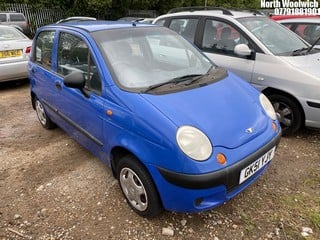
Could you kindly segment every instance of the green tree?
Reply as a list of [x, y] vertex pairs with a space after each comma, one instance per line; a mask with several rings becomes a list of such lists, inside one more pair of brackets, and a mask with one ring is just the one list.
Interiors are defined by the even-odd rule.
[[79, 15], [96, 17], [102, 19], [106, 18], [111, 19], [117, 19], [127, 15], [129, 9], [136, 10], [156, 10], [159, 14], [163, 14], [172, 8], [194, 6], [204, 6], [205, 4], [208, 6], [240, 8], [250, 8], [255, 9], [260, 8], [260, 0], [228, 0], [230, 1], [222, 0], [16, 0], [10, 1], [0, 0], [0, 7], [5, 3], [25, 3], [37, 8], [59, 8], [66, 13], [67, 16]]

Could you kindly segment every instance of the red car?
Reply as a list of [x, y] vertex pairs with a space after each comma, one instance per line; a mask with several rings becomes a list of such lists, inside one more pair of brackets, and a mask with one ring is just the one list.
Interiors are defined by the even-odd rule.
[[304, 18], [319, 18], [320, 16], [320, 15], [270, 15], [270, 18], [276, 21], [280, 20], [289, 19]]

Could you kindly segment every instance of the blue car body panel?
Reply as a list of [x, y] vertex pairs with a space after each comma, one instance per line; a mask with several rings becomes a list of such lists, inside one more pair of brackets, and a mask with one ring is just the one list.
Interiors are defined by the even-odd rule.
[[[127, 28], [132, 25], [123, 23], [112, 24], [108, 27], [105, 21], [94, 25], [90, 24], [80, 23], [75, 27], [71, 24], [66, 23], [59, 27], [54, 25], [41, 28], [37, 32], [53, 28], [56, 32], [53, 53], [57, 51], [58, 35], [60, 31], [71, 32], [83, 38], [89, 47], [97, 66], [102, 82], [102, 89], [101, 96], [93, 94], [88, 98], [78, 89], [66, 87], [63, 82], [63, 77], [56, 74], [57, 66], [56, 53], [52, 58], [52, 71], [29, 61], [29, 72], [32, 94], [36, 96], [43, 104], [47, 113], [53, 121], [100, 159], [110, 166], [112, 157], [111, 153], [114, 148], [121, 147], [135, 155], [148, 170], [156, 186], [165, 209], [176, 211], [191, 212], [205, 210], [222, 204], [240, 192], [256, 180], [265, 170], [269, 164], [265, 166], [243, 183], [237, 186], [228, 187], [222, 184], [209, 187], [204, 189], [200, 187], [196, 189], [179, 186], [169, 181], [160, 169], [179, 174], [201, 175], [228, 169], [249, 156], [257, 152], [261, 155], [279, 143], [281, 132], [279, 123], [270, 119], [263, 110], [259, 101], [259, 92], [230, 72], [225, 79], [208, 85], [183, 91], [157, 95], [124, 91], [116, 85], [108, 68], [95, 42], [90, 36], [90, 32], [108, 28]], [[191, 159], [180, 150], [176, 141], [176, 133], [178, 128], [184, 125], [193, 126], [206, 133], [213, 146], [213, 151], [211, 156], [208, 160], [201, 162]], [[217, 162], [216, 157], [217, 153], [223, 153], [227, 159], [227, 163], [223, 166]], [[259, 149], [271, 143], [270, 147], [260, 154]], [[253, 133], [245, 133], [248, 128], [254, 129]], [[272, 129], [272, 124], [276, 124], [277, 128], [276, 132]], [[112, 115], [107, 115], [107, 110], [112, 110]], [[195, 204], [199, 200], [201, 204]]]

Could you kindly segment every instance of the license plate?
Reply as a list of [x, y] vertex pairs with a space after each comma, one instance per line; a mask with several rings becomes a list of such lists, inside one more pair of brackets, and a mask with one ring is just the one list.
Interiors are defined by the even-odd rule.
[[22, 55], [22, 50], [20, 49], [18, 50], [14, 50], [0, 51], [0, 58], [7, 58], [14, 57], [18, 57]]
[[260, 169], [273, 159], [275, 152], [276, 147], [274, 147], [271, 149], [266, 153], [258, 159], [243, 169], [242, 169], [240, 173], [240, 177], [239, 184], [243, 183], [245, 181], [253, 175]]

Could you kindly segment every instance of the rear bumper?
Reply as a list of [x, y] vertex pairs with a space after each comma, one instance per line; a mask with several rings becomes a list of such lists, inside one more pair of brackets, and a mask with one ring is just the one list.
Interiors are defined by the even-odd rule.
[[21, 79], [28, 78], [28, 71], [27, 67], [28, 61], [22, 61], [20, 62], [4, 63], [0, 63], [0, 82], [3, 82], [8, 81]]

